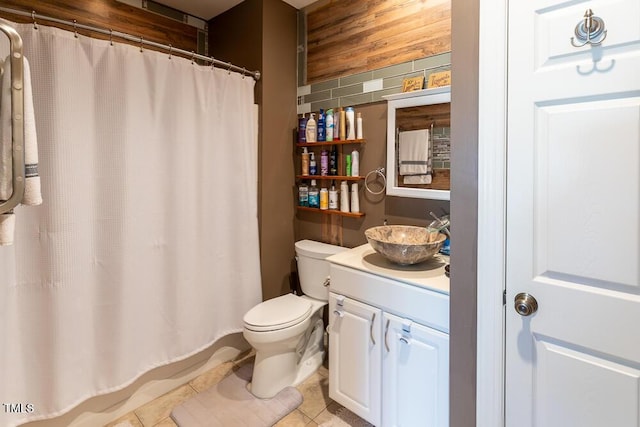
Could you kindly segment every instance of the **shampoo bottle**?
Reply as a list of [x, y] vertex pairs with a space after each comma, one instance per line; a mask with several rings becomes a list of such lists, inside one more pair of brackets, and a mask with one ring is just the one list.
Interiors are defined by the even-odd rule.
[[328, 151], [325, 149], [321, 151], [321, 158], [320, 175], [323, 176], [327, 176], [329, 173], [329, 155]]
[[363, 139], [363, 120], [360, 112], [357, 113], [356, 126], [356, 139], [360, 140]]
[[310, 155], [309, 168], [309, 172], [311, 176], [317, 175], [317, 167], [315, 157], [313, 152], [311, 152]]
[[340, 116], [340, 110], [336, 110], [334, 116], [333, 121], [334, 119], [334, 130], [333, 139], [335, 140], [339, 140], [340, 138], [340, 125], [341, 121]]
[[325, 115], [324, 110], [320, 108], [317, 123], [317, 141], [319, 142], [323, 142], [327, 139], [326, 138]]
[[350, 153], [345, 156], [346, 158], [346, 176], [352, 176], [352, 161]]
[[351, 200], [351, 212], [354, 213], [359, 213], [359, 198], [358, 187], [358, 183], [353, 183], [352, 185]]
[[306, 127], [307, 119], [304, 114], [303, 114], [301, 118], [299, 118], [298, 133], [298, 142], [302, 143], [306, 142]]
[[346, 107], [346, 140], [355, 140], [356, 136], [355, 129], [355, 112], [353, 107]]
[[340, 196], [340, 211], [343, 212], [350, 212], [349, 205], [349, 190], [347, 181], [342, 181], [341, 183]]
[[309, 207], [314, 208], [318, 208], [320, 207], [319, 198], [319, 191], [317, 187], [316, 186], [316, 181], [312, 179], [311, 184], [311, 185], [308, 191], [308, 199]]
[[338, 158], [337, 147], [334, 145], [331, 150], [329, 160], [329, 174], [334, 176], [337, 175]]
[[325, 118], [326, 126], [325, 124], [326, 130], [326, 141], [333, 141], [334, 129], [334, 120], [333, 109], [328, 109], [326, 113], [326, 120]]
[[303, 152], [301, 155], [301, 174], [305, 176], [309, 176], [309, 170], [310, 156], [308, 152], [307, 147], [303, 147]]
[[315, 114], [310, 112], [310, 116], [306, 124], [306, 142], [309, 143], [316, 142], [316, 134], [317, 130], [316, 127]]
[[339, 139], [342, 140], [346, 140], [346, 114], [344, 110], [345, 109], [340, 108], [340, 124]]

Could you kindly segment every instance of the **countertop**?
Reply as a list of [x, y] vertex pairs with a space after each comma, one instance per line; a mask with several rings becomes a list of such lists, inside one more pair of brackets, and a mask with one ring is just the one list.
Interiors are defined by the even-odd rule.
[[449, 262], [449, 257], [438, 253], [432, 258], [422, 263], [406, 266], [402, 266], [391, 262], [378, 253], [367, 243], [349, 250], [338, 253], [327, 258], [328, 262], [384, 277], [390, 279], [425, 288], [448, 295], [450, 290], [449, 279], [445, 274], [444, 268]]

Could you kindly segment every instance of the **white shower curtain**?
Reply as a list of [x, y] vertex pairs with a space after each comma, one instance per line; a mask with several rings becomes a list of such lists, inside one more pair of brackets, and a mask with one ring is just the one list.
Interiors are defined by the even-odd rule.
[[38, 207], [17, 207], [15, 246], [0, 247], [0, 403], [15, 405], [9, 408], [0, 405], [0, 425], [6, 426], [62, 414], [89, 397], [120, 389], [151, 368], [188, 357], [227, 334], [242, 330], [242, 314], [261, 300], [257, 214], [257, 116], [253, 99], [254, 80], [235, 73], [193, 65], [191, 61], [135, 47], [90, 38], [43, 26], [15, 25], [24, 40], [25, 54], [31, 67], [44, 203]]

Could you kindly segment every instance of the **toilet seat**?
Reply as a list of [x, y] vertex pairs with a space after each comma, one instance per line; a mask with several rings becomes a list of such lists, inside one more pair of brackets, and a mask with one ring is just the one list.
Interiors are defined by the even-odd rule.
[[246, 328], [255, 332], [272, 331], [287, 328], [295, 325], [303, 321], [310, 316], [312, 309], [312, 304], [307, 300], [292, 294], [288, 294], [268, 300], [257, 305], [247, 312], [243, 319]]

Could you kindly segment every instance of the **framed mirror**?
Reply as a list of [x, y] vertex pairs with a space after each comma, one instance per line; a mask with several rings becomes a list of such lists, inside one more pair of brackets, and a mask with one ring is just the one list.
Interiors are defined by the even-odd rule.
[[446, 200], [450, 199], [450, 103], [451, 99], [450, 86], [440, 88], [428, 89], [385, 96], [388, 103], [387, 122], [387, 163], [386, 167], [387, 185], [386, 194], [394, 196]]

